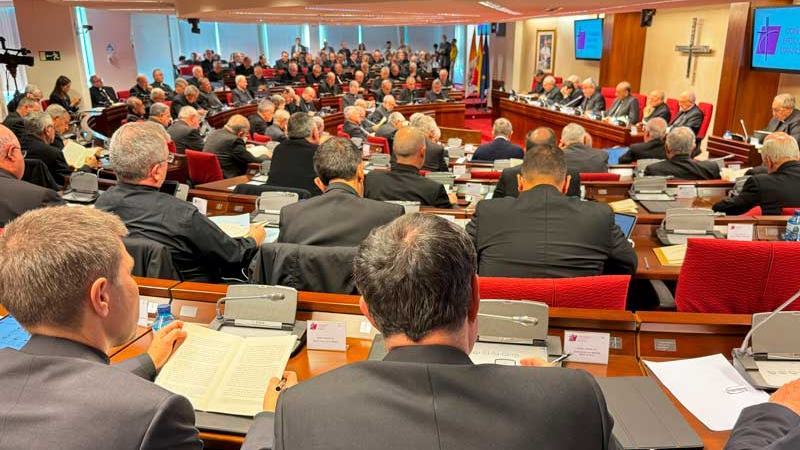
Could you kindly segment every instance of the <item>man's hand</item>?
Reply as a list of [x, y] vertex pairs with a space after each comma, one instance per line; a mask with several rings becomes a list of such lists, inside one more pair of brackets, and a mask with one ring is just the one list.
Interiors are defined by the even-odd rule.
[[266, 233], [263, 225], [259, 224], [252, 224], [249, 229], [248, 236], [252, 237], [256, 242], [259, 247], [262, 244], [266, 236]]
[[152, 342], [147, 352], [152, 360], [157, 371], [161, 369], [171, 356], [180, 346], [186, 339], [187, 333], [182, 329], [184, 325], [182, 321], [175, 320], [154, 333]]
[[282, 391], [298, 384], [297, 376], [295, 372], [289, 371], [284, 371], [283, 380], [276, 378], [272, 378], [270, 381], [264, 396], [263, 405], [263, 410], [269, 412], [274, 412], [276, 408], [279, 396]]
[[531, 358], [524, 358], [520, 359], [520, 366], [537, 367], [542, 367], [540, 368], [549, 367], [555, 367], [555, 365], [545, 360], [538, 358], [533, 357]]
[[785, 384], [770, 397], [770, 402], [782, 405], [788, 408], [800, 416], [800, 380], [795, 380], [795, 381]]
[[451, 204], [456, 205], [458, 202], [458, 197], [456, 192], [451, 192], [449, 193], [448, 194], [448, 198], [451, 203]]

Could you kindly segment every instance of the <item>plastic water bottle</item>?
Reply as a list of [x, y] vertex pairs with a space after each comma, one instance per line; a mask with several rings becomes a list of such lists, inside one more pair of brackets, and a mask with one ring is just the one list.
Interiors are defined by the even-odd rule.
[[800, 241], [800, 209], [796, 209], [794, 214], [787, 222], [786, 228], [784, 236], [784, 241]]
[[171, 308], [169, 304], [160, 304], [157, 308], [157, 314], [152, 326], [153, 331], [157, 331], [162, 328], [166, 326], [170, 323], [176, 319], [171, 313]]
[[723, 135], [723, 139], [727, 140], [731, 140], [732, 138], [732, 133], [728, 130], [727, 129]]

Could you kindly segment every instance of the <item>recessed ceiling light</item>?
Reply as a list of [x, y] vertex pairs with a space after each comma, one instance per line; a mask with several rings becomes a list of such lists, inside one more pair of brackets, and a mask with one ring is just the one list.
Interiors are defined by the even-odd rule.
[[482, 6], [496, 10], [496, 11], [511, 15], [521, 15], [521, 13], [512, 10], [496, 3], [489, 1], [479, 1], [478, 4], [482, 5]]

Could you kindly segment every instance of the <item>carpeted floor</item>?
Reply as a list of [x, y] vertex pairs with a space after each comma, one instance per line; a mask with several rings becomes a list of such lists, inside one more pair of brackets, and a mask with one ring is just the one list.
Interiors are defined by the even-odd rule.
[[482, 142], [490, 142], [492, 139], [492, 124], [491, 113], [473, 118], [468, 112], [465, 119], [465, 128], [482, 131]]

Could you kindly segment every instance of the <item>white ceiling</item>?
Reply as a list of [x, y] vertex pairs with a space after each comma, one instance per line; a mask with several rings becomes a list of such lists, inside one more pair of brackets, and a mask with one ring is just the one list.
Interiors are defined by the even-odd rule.
[[[150, 12], [176, 15], [181, 18], [198, 18], [204, 21], [286, 23], [317, 23], [335, 25], [417, 25], [440, 24], [470, 24], [488, 22], [507, 22], [530, 18], [637, 11], [646, 8], [670, 8], [729, 2], [724, 0], [655, 0], [651, 1], [615, 0], [564, 0], [557, 3], [543, 0], [470, 0], [407, 1], [375, 0], [367, 2], [361, 0], [47, 0], [51, 2], [76, 6], [134, 12]], [[485, 6], [480, 3], [488, 3], [496, 7]]]

